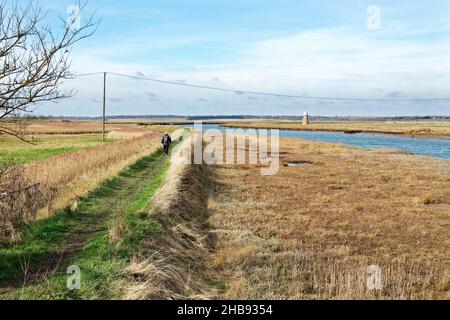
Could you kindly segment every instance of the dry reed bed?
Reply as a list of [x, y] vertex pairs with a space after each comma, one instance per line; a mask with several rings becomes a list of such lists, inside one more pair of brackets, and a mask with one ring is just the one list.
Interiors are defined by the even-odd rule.
[[[217, 166], [215, 194], [209, 201], [209, 210], [213, 213], [209, 220], [217, 237], [217, 251], [211, 260], [211, 268], [222, 273], [229, 279], [225, 298], [240, 299], [411, 299], [450, 299], [450, 192], [450, 162], [417, 157], [391, 152], [364, 151], [331, 144], [282, 139], [281, 164], [292, 162], [306, 163], [298, 167], [282, 167], [276, 176], [261, 177], [259, 166]], [[367, 285], [367, 267], [378, 264], [382, 272], [383, 290], [368, 290]]]
[[[31, 120], [26, 123], [26, 130], [27, 134], [87, 134], [102, 133], [102, 121], [83, 121], [51, 120]], [[106, 130], [108, 132], [116, 130], [128, 129], [132, 128], [138, 130], [137, 126], [135, 124], [121, 123], [108, 123], [107, 121]]]
[[111, 131], [107, 133], [107, 139], [118, 140], [122, 140], [126, 139], [137, 138], [142, 136], [146, 134], [148, 132], [144, 129], [134, 128], [122, 128], [124, 129], [119, 129]]

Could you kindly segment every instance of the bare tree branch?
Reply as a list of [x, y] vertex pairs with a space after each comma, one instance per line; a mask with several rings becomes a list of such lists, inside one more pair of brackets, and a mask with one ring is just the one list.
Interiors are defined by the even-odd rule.
[[[26, 141], [22, 126], [18, 125], [17, 117], [22, 116], [32, 111], [31, 108], [42, 102], [53, 101], [73, 96], [73, 91], [61, 91], [60, 87], [64, 80], [72, 78], [69, 57], [72, 47], [80, 41], [94, 35], [100, 21], [95, 18], [95, 13], [91, 14], [81, 26], [77, 27], [77, 19], [61, 20], [62, 28], [55, 31], [44, 23], [47, 14], [32, 0], [24, 5], [22, 0], [0, 2], [0, 135], [10, 135]], [[86, 2], [78, 4], [81, 13], [86, 7]]]

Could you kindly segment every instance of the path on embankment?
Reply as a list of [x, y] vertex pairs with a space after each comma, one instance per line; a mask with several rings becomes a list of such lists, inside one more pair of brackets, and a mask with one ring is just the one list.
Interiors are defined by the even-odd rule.
[[[22, 243], [8, 248], [0, 248], [0, 299], [16, 299], [20, 298], [31, 299], [106, 299], [120, 297], [120, 291], [115, 284], [124, 281], [121, 270], [136, 250], [143, 237], [153, 232], [159, 232], [161, 226], [148, 213], [149, 202], [153, 194], [163, 183], [169, 165], [169, 157], [164, 157], [160, 149], [127, 168], [114, 178], [104, 183], [79, 202], [77, 208], [60, 212], [49, 218], [30, 224], [25, 231]], [[81, 269], [82, 285], [81, 290], [68, 291], [67, 286], [67, 270], [68, 266], [77, 266]]]

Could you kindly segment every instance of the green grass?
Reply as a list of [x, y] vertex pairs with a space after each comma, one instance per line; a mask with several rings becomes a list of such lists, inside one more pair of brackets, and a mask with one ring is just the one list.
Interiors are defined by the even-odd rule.
[[0, 165], [9, 164], [25, 164], [33, 161], [45, 159], [59, 154], [78, 151], [101, 144], [101, 136], [97, 135], [45, 135], [37, 137], [37, 142], [34, 144], [27, 143], [11, 137], [6, 137], [0, 138]]
[[[24, 231], [24, 240], [21, 244], [0, 249], [0, 287], [7, 285], [16, 288], [3, 294], [3, 298], [12, 299], [22, 298], [31, 299], [112, 299], [119, 296], [115, 284], [123, 282], [121, 271], [131, 257], [139, 248], [139, 243], [149, 234], [163, 232], [163, 227], [152, 217], [148, 214], [149, 199], [164, 181], [169, 164], [168, 157], [163, 157], [161, 149], [155, 153], [142, 159], [126, 169], [113, 179], [105, 183], [80, 202], [76, 212], [62, 211], [50, 218], [30, 224]], [[71, 264], [79, 266], [82, 273], [82, 286], [80, 290], [68, 291], [66, 287], [67, 276], [66, 271]], [[110, 229], [118, 217], [123, 217], [125, 232], [118, 243], [112, 243], [109, 238]], [[39, 274], [37, 282], [30, 281], [23, 290], [19, 289], [23, 273], [22, 266], [25, 262], [29, 262], [31, 274]], [[53, 270], [51, 277], [43, 277], [43, 270]], [[53, 264], [48, 262], [53, 258]]]
[[0, 164], [25, 164], [33, 161], [45, 159], [55, 156], [59, 154], [72, 152], [82, 150], [82, 148], [70, 147], [63, 147], [61, 148], [52, 148], [44, 149], [46, 148], [34, 149], [27, 149], [12, 151], [3, 151], [0, 158]]

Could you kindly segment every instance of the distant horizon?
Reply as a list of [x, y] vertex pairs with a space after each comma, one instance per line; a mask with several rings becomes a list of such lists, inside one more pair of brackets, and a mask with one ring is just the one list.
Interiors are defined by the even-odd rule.
[[[146, 115], [124, 115], [107, 115], [105, 119], [182, 119], [186, 119], [190, 121], [206, 119], [207, 120], [212, 120], [216, 119], [219, 120], [248, 119], [302, 119], [304, 115], [274, 115], [254, 114], [242, 115], [238, 114], [230, 115], [178, 115], [174, 114], [160, 115], [157, 114], [153, 115], [150, 114]], [[318, 118], [341, 119], [412, 119], [435, 120], [450, 119], [450, 115], [420, 115], [412, 116], [408, 115], [398, 116], [375, 116], [353, 115], [342, 116], [330, 115], [310, 115], [308, 116], [312, 119]], [[67, 116], [61, 115], [57, 116], [53, 115], [28, 115], [27, 118], [41, 118], [64, 119], [102, 119], [102, 116]]]

